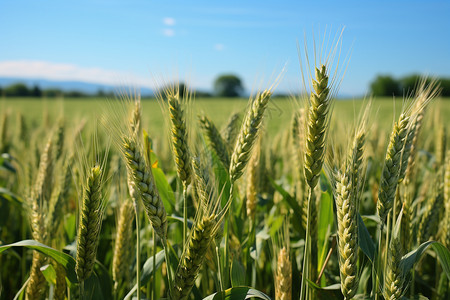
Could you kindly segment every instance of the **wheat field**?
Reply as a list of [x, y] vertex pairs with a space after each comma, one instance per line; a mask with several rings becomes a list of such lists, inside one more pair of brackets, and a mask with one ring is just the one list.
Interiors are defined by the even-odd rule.
[[450, 299], [450, 152], [448, 136], [450, 105], [446, 99], [440, 99], [437, 82], [419, 82], [415, 90], [403, 99], [335, 100], [338, 85], [331, 67], [325, 62], [314, 67], [308, 82], [310, 92], [306, 97], [273, 98], [273, 87], [256, 93], [248, 100], [198, 99], [186, 92], [182, 98], [176, 87], [167, 87], [156, 100], [141, 101], [136, 94], [122, 94], [110, 100], [43, 100], [5, 99], [1, 102], [0, 125], [0, 299], [9, 299], [306, 299]]

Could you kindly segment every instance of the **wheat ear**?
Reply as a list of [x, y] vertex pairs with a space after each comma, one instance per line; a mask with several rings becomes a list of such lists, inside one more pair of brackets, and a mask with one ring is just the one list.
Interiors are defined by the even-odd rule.
[[54, 265], [56, 273], [56, 284], [54, 292], [54, 299], [57, 300], [65, 300], [66, 298], [67, 289], [66, 278], [66, 272], [64, 268], [58, 263], [54, 263], [53, 265]]
[[178, 175], [184, 186], [188, 186], [190, 182], [191, 170], [190, 168], [191, 164], [186, 125], [185, 114], [182, 108], [179, 93], [171, 90], [166, 90], [166, 96], [168, 101], [170, 117], [171, 129], [172, 150], [173, 150]]
[[52, 138], [50, 137], [40, 157], [39, 163], [39, 167], [37, 176], [36, 181], [32, 193], [32, 198], [36, 201], [49, 201], [51, 192], [51, 186], [53, 170], [53, 159], [52, 155], [53, 143]]
[[138, 190], [147, 215], [157, 235], [165, 242], [167, 235], [167, 217], [165, 209], [156, 187], [150, 165], [145, 159], [140, 148], [137, 143], [136, 136], [134, 135], [130, 138], [124, 135], [122, 137], [122, 150], [128, 169], [129, 174], [133, 183]]
[[356, 293], [358, 286], [359, 278], [357, 273], [358, 251], [358, 219], [357, 215], [358, 211], [358, 200], [352, 182], [352, 176], [345, 173], [336, 175], [336, 186], [335, 197], [337, 214], [338, 232], [338, 238], [339, 260], [341, 283], [341, 290], [345, 299], [352, 299]]
[[120, 287], [122, 283], [127, 281], [129, 273], [129, 268], [133, 255], [132, 248], [129, 246], [133, 244], [133, 229], [134, 207], [132, 201], [125, 200], [121, 205], [119, 215], [116, 234], [112, 267], [112, 274], [116, 290]]
[[419, 224], [418, 239], [419, 244], [427, 241], [431, 238], [436, 236], [436, 232], [438, 231], [439, 217], [443, 204], [444, 198], [442, 192], [437, 192], [439, 193], [429, 201], [424, 213]]
[[231, 181], [232, 183], [242, 176], [245, 167], [249, 160], [252, 147], [256, 139], [267, 106], [272, 93], [268, 90], [259, 93], [253, 101], [251, 106], [247, 112], [245, 119], [238, 136], [237, 140], [231, 159], [229, 173]]
[[5, 153], [8, 152], [8, 147], [9, 147], [7, 139], [8, 127], [8, 114], [7, 112], [3, 112], [0, 119], [0, 149], [1, 153]]
[[51, 234], [55, 235], [60, 225], [62, 214], [63, 216], [63, 209], [66, 203], [67, 198], [70, 191], [70, 187], [72, 176], [70, 166], [73, 158], [69, 157], [64, 164], [63, 168], [63, 172], [58, 185], [52, 194], [52, 197], [50, 201], [49, 209], [46, 222], [46, 228]]
[[212, 240], [214, 240], [214, 234], [216, 231], [217, 224], [216, 219], [217, 215], [214, 214], [204, 217], [196, 223], [190, 238], [189, 243], [181, 260], [174, 279], [174, 287], [172, 291], [171, 299], [181, 299], [179, 300], [187, 299], [194, 284], [197, 276], [202, 265], [207, 251]]
[[441, 241], [442, 240], [444, 245], [449, 249], [450, 249], [450, 151], [447, 151], [444, 178], [444, 199], [445, 209], [444, 228], [443, 233], [441, 237]]
[[445, 162], [446, 147], [447, 141], [447, 135], [446, 128], [442, 123], [438, 130], [437, 134], [436, 143], [436, 162], [437, 166], [442, 166]]
[[[309, 193], [307, 205], [307, 241], [305, 247], [305, 253], [310, 253], [310, 266], [306, 266], [306, 261], [303, 268], [304, 277], [311, 279], [315, 277], [317, 270], [317, 220], [316, 197], [314, 190], [318, 182], [324, 161], [325, 151], [325, 144], [329, 122], [329, 114], [332, 101], [330, 94], [330, 89], [328, 86], [329, 78], [326, 66], [324, 64], [319, 68], [315, 68], [315, 78], [312, 82], [313, 90], [311, 93], [307, 121], [307, 132], [305, 141], [304, 162], [304, 169], [305, 179], [309, 187]], [[305, 281], [302, 278], [302, 290]], [[305, 270], [309, 271], [305, 275]]]
[[[203, 205], [209, 200], [209, 194], [208, 192], [210, 188], [210, 178], [208, 173], [203, 165], [199, 157], [192, 157], [192, 164], [193, 174], [195, 193], [197, 197], [200, 201], [200, 204]], [[199, 205], [197, 202], [197, 209]]]
[[288, 300], [292, 299], [292, 266], [289, 255], [288, 249], [286, 247], [282, 247], [278, 253], [277, 264], [276, 278], [275, 291], [275, 299], [280, 300]]
[[395, 123], [390, 139], [383, 167], [378, 194], [377, 209], [379, 215], [382, 223], [386, 223], [386, 218], [393, 205], [401, 167], [402, 152], [404, 148], [405, 140], [408, 130], [408, 124], [410, 117], [402, 112], [397, 123]]
[[401, 299], [404, 292], [404, 284], [405, 280], [401, 269], [400, 262], [402, 255], [401, 244], [399, 238], [393, 238], [390, 243], [390, 246], [388, 252], [388, 257], [385, 276], [384, 295], [385, 299], [394, 300]]
[[426, 85], [426, 81], [424, 77], [420, 82], [415, 94], [416, 101], [413, 110], [413, 114], [415, 117], [413, 121], [414, 123], [414, 135], [411, 146], [410, 154], [408, 158], [407, 168], [405, 175], [405, 186], [414, 178], [414, 171], [416, 154], [418, 150], [418, 138], [420, 131], [422, 127], [424, 117], [427, 110], [428, 104], [432, 99], [436, 97], [440, 90], [439, 86], [434, 79], [430, 84]]
[[47, 285], [46, 280], [42, 273], [40, 269], [44, 264], [46, 260], [45, 256], [39, 252], [35, 251], [34, 250], [33, 255], [31, 269], [29, 278], [26, 290], [25, 296], [27, 300], [37, 300], [44, 299], [45, 292]]
[[315, 69], [315, 80], [312, 82], [314, 90], [311, 94], [310, 101], [310, 105], [308, 111], [307, 128], [305, 153], [304, 154], [304, 167], [305, 179], [311, 190], [314, 189], [318, 182], [324, 161], [325, 149], [325, 143], [329, 121], [329, 113], [332, 101], [332, 98], [329, 97], [330, 90], [328, 86], [329, 76], [328, 78], [326, 66], [322, 65], [321, 67]]
[[[33, 239], [44, 244], [48, 242], [48, 232], [46, 226], [46, 220], [44, 214], [44, 208], [48, 207], [46, 201], [49, 200], [47, 194], [51, 191], [49, 178], [53, 168], [51, 161], [52, 147], [51, 137], [47, 143], [40, 160], [38, 172], [35, 184], [33, 186], [30, 197], [28, 200], [29, 204]], [[46, 281], [40, 269], [46, 261], [46, 257], [37, 251], [33, 251], [33, 256], [30, 276], [26, 291], [26, 299], [41, 299], [45, 293]]]
[[89, 278], [92, 273], [94, 267], [103, 215], [104, 200], [102, 194], [102, 170], [99, 165], [92, 167], [83, 186], [83, 197], [78, 230], [77, 243], [76, 268], [75, 268], [78, 279], [80, 283]]
[[65, 126], [64, 119], [60, 119], [56, 130], [55, 143], [55, 157], [57, 161], [61, 156], [63, 152], [64, 144], [65, 130]]
[[222, 132], [223, 139], [226, 145], [227, 145], [227, 149], [231, 152], [232, 145], [234, 145], [236, 141], [236, 137], [238, 133], [237, 133], [239, 129], [239, 113], [236, 113], [232, 114], [227, 122], [225, 127], [223, 128], [221, 132]]
[[259, 159], [260, 145], [258, 142], [256, 148], [250, 159], [249, 163], [247, 179], [246, 192], [246, 204], [247, 218], [248, 216], [253, 224], [255, 217], [256, 210], [259, 176], [260, 172], [259, 167]]
[[212, 148], [226, 169], [229, 169], [230, 165], [230, 161], [229, 152], [228, 148], [221, 136], [219, 132], [214, 124], [209, 118], [204, 115], [199, 116], [199, 121], [202, 128], [206, 134], [210, 143], [211, 148]]

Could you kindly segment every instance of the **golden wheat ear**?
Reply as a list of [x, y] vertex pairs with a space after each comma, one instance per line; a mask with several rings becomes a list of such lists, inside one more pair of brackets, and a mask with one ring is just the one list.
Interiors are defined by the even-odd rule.
[[273, 243], [274, 265], [273, 263], [275, 286], [275, 299], [283, 300], [292, 299], [292, 257], [290, 253], [291, 251], [289, 237], [289, 219], [286, 217], [283, 224], [282, 229], [278, 231], [276, 235], [273, 239]]
[[120, 207], [117, 226], [112, 267], [112, 274], [115, 285], [115, 290], [119, 289], [123, 282], [129, 279], [129, 266], [133, 257], [132, 247], [129, 246], [133, 244], [133, 228], [134, 208], [133, 203], [129, 200], [125, 198]]

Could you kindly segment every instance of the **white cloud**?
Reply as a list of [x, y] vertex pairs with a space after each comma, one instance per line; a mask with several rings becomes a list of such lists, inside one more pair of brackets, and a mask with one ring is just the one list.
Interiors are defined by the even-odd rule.
[[175, 19], [170, 17], [167, 17], [163, 19], [163, 23], [168, 26], [174, 26], [176, 23]]
[[163, 31], [163, 35], [164, 35], [168, 37], [173, 37], [175, 35], [175, 31], [174, 30], [169, 28], [165, 28]]
[[68, 80], [75, 81], [80, 81], [112, 85], [123, 85], [124, 80], [133, 82], [135, 84], [145, 86], [149, 86], [149, 80], [129, 72], [109, 70], [93, 67], [82, 67], [74, 64], [64, 63], [56, 63], [45, 61], [21, 60], [15, 61], [0, 61], [0, 76], [7, 77], [29, 78], [33, 79], [35, 78], [53, 80], [64, 81]]
[[224, 45], [219, 43], [214, 45], [214, 49], [218, 51], [222, 51], [224, 49]]

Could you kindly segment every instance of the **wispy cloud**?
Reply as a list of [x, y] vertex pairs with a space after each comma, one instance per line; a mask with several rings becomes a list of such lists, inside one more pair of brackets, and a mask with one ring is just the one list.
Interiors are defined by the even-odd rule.
[[62, 81], [68, 81], [66, 80], [88, 82], [112, 85], [123, 85], [124, 81], [130, 81], [134, 84], [142, 86], [149, 86], [149, 80], [132, 73], [123, 71], [109, 70], [93, 67], [82, 67], [74, 64], [64, 63], [57, 63], [45, 61], [21, 60], [16, 60], [14, 61], [0, 61], [0, 76], [6, 77], [10, 77], [38, 79], [44, 79]]
[[222, 51], [224, 49], [224, 45], [220, 43], [218, 43], [214, 45], [214, 49], [217, 51]]
[[164, 26], [165, 25], [170, 26], [174, 26], [176, 23], [175, 19], [170, 17], [167, 17], [163, 19]]
[[169, 28], [164, 28], [162, 32], [164, 36], [171, 37], [173, 37], [175, 35], [175, 31], [173, 29]]

